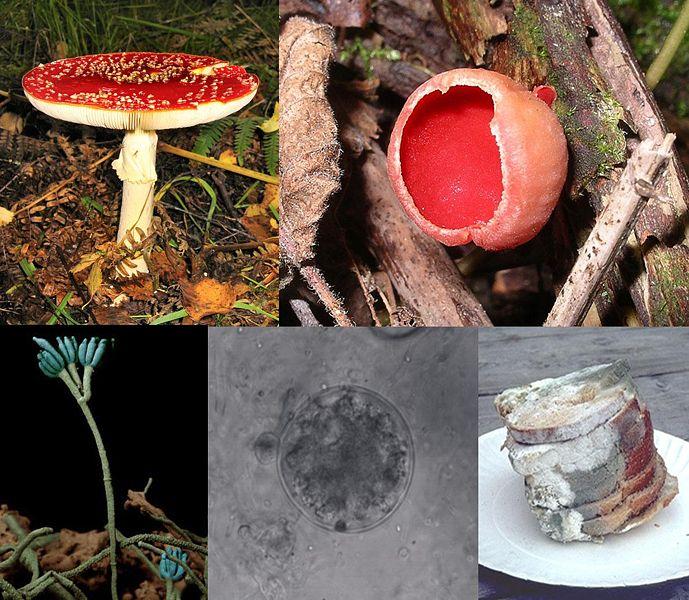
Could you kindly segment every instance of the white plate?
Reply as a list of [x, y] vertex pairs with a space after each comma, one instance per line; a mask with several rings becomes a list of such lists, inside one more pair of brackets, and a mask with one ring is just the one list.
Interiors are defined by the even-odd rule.
[[678, 477], [680, 493], [670, 505], [649, 522], [624, 534], [607, 536], [604, 543], [576, 542], [565, 544], [553, 541], [542, 533], [526, 502], [522, 477], [512, 470], [506, 451], [499, 450], [506, 436], [505, 428], [486, 433], [479, 439], [479, 563], [484, 566], [522, 579], [550, 584], [584, 587], [612, 587], [650, 584], [689, 576], [689, 442], [655, 430], [655, 445], [666, 463], [668, 471]]

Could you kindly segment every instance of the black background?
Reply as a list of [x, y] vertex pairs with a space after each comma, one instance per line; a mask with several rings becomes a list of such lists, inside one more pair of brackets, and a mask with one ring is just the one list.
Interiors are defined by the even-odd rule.
[[79, 530], [103, 529], [106, 522], [106, 508], [99, 457], [90, 431], [78, 405], [61, 380], [44, 376], [37, 367], [37, 347], [31, 337], [44, 337], [52, 343], [57, 335], [73, 335], [77, 338], [96, 336], [116, 339], [93, 374], [91, 408], [108, 452], [115, 491], [118, 528], [126, 535], [153, 530], [154, 524], [134, 511], [123, 509], [128, 489], [143, 490], [149, 477], [154, 481], [146, 497], [181, 526], [205, 536], [207, 526], [207, 329], [192, 327], [98, 327], [80, 328], [58, 327], [0, 327], [0, 367], [2, 386], [0, 393], [0, 502], [30, 518], [32, 528], [46, 526]]

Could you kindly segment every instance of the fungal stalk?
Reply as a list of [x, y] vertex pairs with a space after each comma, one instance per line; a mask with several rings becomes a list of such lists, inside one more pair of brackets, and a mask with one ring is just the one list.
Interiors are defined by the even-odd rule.
[[[82, 340], [78, 346], [75, 337], [56, 338], [57, 349], [45, 339], [33, 337], [34, 340], [41, 350], [37, 356], [39, 369], [48, 377], [61, 379], [77, 401], [90, 429], [96, 445], [100, 460], [104, 490], [106, 499], [107, 529], [109, 540], [108, 554], [111, 573], [110, 583], [112, 600], [117, 600], [117, 544], [114, 495], [108, 458], [99, 429], [88, 404], [91, 398], [91, 380], [93, 372], [100, 362], [107, 347], [107, 340], [94, 337]], [[77, 361], [83, 368], [83, 379], [78, 372]]]

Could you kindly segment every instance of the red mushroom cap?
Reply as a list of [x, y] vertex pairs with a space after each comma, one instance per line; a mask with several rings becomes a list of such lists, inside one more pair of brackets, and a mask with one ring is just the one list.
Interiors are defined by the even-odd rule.
[[124, 52], [118, 53], [90, 55], [60, 60], [36, 67], [25, 75], [22, 83], [27, 96], [34, 106], [53, 117], [78, 123], [126, 129], [142, 128], [151, 130], [189, 126], [214, 120], [232, 113], [248, 103], [256, 93], [259, 81], [255, 75], [247, 73], [245, 69], [215, 58], [178, 53]]
[[566, 140], [561, 125], [549, 105], [555, 98], [554, 89], [542, 87], [533, 94], [513, 80], [501, 74], [480, 69], [457, 69], [434, 76], [414, 91], [405, 104], [393, 129], [388, 150], [388, 173], [394, 190], [407, 214], [424, 232], [447, 245], [462, 245], [472, 241], [477, 245], [488, 250], [500, 250], [517, 246], [533, 238], [547, 221], [558, 199], [566, 179], [568, 158]]

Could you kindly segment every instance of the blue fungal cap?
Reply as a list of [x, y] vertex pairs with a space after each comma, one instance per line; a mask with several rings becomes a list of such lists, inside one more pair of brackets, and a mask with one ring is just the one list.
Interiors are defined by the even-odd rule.
[[58, 337], [56, 339], [59, 350], [64, 359], [67, 364], [71, 364], [76, 363], [77, 357], [77, 343], [75, 337], [66, 337], [62, 338]]
[[65, 337], [56, 337], [57, 349], [49, 342], [42, 338], [33, 338], [36, 343], [42, 350], [38, 355], [39, 367], [43, 373], [50, 377], [57, 377], [67, 364], [75, 364], [77, 360], [84, 366], [96, 367], [101, 360], [107, 346], [107, 340], [94, 337], [85, 339], [78, 345], [75, 337]]
[[41, 351], [37, 356], [39, 369], [49, 377], [58, 377], [64, 368], [64, 364], [61, 358], [57, 359], [47, 351]]
[[100, 339], [96, 337], [91, 337], [93, 338], [83, 340], [79, 346], [77, 353], [79, 361], [84, 367], [88, 366], [95, 368], [101, 360], [107, 346], [107, 339]]
[[179, 548], [167, 546], [165, 552], [163, 552], [159, 566], [159, 570], [161, 578], [176, 582], [180, 580], [184, 577], [185, 571], [183, 567], [169, 558], [168, 555], [186, 563], [189, 556]]
[[65, 360], [61, 353], [57, 350], [46, 340], [42, 338], [38, 338], [34, 337], [33, 339], [42, 350], [37, 356], [39, 365], [39, 367], [44, 374], [50, 377], [57, 377], [64, 368], [65, 366]]

